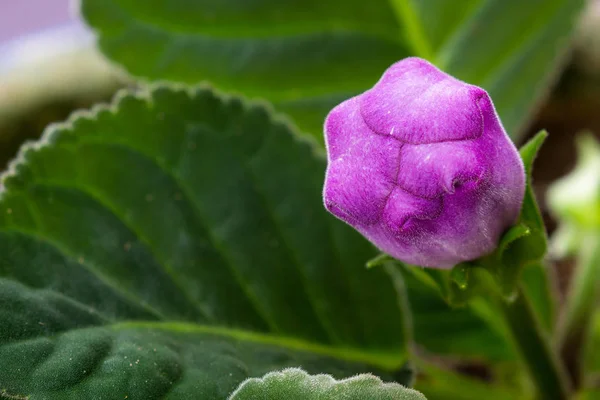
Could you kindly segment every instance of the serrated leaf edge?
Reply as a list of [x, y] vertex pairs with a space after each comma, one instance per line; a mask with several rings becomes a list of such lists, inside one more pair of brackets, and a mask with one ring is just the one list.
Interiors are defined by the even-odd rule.
[[100, 113], [108, 111], [113, 114], [118, 113], [122, 102], [129, 98], [133, 98], [144, 101], [152, 105], [154, 92], [161, 89], [166, 89], [176, 92], [183, 92], [192, 98], [202, 91], [208, 91], [221, 99], [225, 104], [235, 99], [241, 101], [242, 106], [246, 109], [252, 106], [261, 107], [266, 111], [273, 123], [281, 123], [292, 133], [292, 137], [300, 144], [307, 145], [310, 149], [311, 154], [317, 158], [326, 159], [325, 150], [316, 140], [313, 136], [302, 132], [296, 127], [289, 117], [276, 111], [271, 103], [262, 99], [250, 99], [237, 93], [226, 93], [217, 89], [205, 82], [194, 85], [189, 85], [167, 81], [157, 81], [134, 89], [126, 88], [118, 91], [110, 102], [93, 105], [90, 109], [82, 109], [74, 111], [65, 121], [52, 123], [47, 126], [39, 139], [26, 141], [20, 148], [18, 154], [9, 164], [6, 170], [0, 174], [0, 202], [3, 198], [6, 188], [4, 183], [7, 178], [18, 176], [18, 167], [26, 163], [26, 154], [31, 151], [37, 151], [51, 145], [54, 135], [61, 130], [73, 130], [76, 122], [80, 120], [95, 120]]

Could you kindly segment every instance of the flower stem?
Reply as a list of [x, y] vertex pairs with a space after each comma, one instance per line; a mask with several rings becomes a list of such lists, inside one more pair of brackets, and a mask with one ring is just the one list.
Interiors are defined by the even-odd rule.
[[579, 386], [583, 379], [581, 369], [588, 339], [593, 312], [600, 297], [600, 283], [597, 278], [600, 271], [600, 232], [589, 232], [581, 241], [577, 264], [566, 299], [564, 318], [561, 325], [557, 341], [561, 349], [563, 360], [567, 366], [575, 386]]
[[559, 361], [551, 346], [550, 341], [537, 319], [529, 299], [523, 289], [520, 287], [517, 299], [511, 303], [500, 300], [500, 305], [504, 318], [518, 350], [526, 365], [537, 391], [537, 398], [545, 400], [567, 400], [569, 396], [569, 385], [564, 367]]

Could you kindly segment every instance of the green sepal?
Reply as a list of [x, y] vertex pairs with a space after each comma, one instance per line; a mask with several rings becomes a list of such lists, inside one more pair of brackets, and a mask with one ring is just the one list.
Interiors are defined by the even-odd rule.
[[[547, 240], [543, 220], [535, 198], [531, 183], [531, 173], [534, 160], [541, 146], [548, 135], [546, 131], [541, 131], [524, 145], [519, 151], [523, 162], [526, 179], [526, 188], [522, 207], [517, 223], [506, 231], [502, 236], [498, 246], [494, 252], [482, 258], [468, 262], [459, 264], [448, 270], [407, 266], [406, 269], [422, 282], [437, 289], [444, 300], [450, 305], [455, 307], [464, 305], [470, 298], [480, 293], [478, 281], [482, 279], [488, 279], [482, 272], [487, 271], [492, 277], [499, 291], [505, 299], [510, 300], [514, 299], [522, 270], [529, 264], [538, 262], [545, 256], [547, 249]], [[367, 262], [367, 267], [372, 268], [389, 262], [406, 265], [383, 253]]]
[[385, 253], [380, 253], [380, 254], [371, 259], [367, 261], [365, 265], [367, 269], [369, 269], [377, 267], [382, 265], [388, 262], [393, 262], [398, 261], [389, 255]]
[[524, 145], [519, 151], [523, 161], [526, 177], [526, 189], [520, 215], [516, 224], [504, 233], [498, 247], [494, 253], [479, 260], [478, 264], [484, 266], [493, 276], [503, 296], [508, 300], [514, 299], [517, 291], [517, 287], [522, 270], [528, 265], [539, 261], [545, 256], [547, 249], [547, 238], [542, 216], [536, 201], [532, 186], [531, 177], [533, 162], [548, 134], [545, 130], [540, 132]]
[[419, 266], [406, 264], [385, 253], [381, 253], [365, 263], [367, 269], [369, 269], [389, 264], [406, 272], [410, 273], [421, 282], [437, 291], [442, 298], [450, 305], [456, 307], [463, 306], [469, 297], [468, 295], [472, 287], [473, 275], [471, 270], [473, 266], [466, 263], [459, 264], [448, 270], [432, 268], [427, 268]]
[[461, 263], [450, 269], [425, 268], [420, 266], [406, 264], [383, 253], [368, 262], [366, 267], [371, 268], [387, 263], [391, 264], [400, 269], [405, 273], [409, 273], [422, 283], [438, 292], [439, 296], [451, 307], [463, 307], [467, 302], [475, 293], [477, 286], [475, 283], [479, 278], [474, 270], [476, 265], [469, 263]]

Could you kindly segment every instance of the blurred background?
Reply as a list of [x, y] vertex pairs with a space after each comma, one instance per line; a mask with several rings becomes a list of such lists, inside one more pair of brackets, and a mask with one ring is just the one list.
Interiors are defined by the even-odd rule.
[[76, 14], [74, 6], [70, 0], [0, 0], [0, 169], [4, 170], [7, 164], [14, 156], [23, 141], [39, 137], [48, 123], [64, 120], [74, 109], [88, 107], [96, 102], [109, 100], [117, 89], [126, 84], [126, 79], [115, 70], [94, 47], [94, 37]]
[[[105, 60], [94, 47], [94, 37], [77, 15], [76, 8], [69, 0], [0, 0], [0, 169], [4, 169], [24, 141], [39, 137], [48, 123], [64, 120], [74, 109], [88, 107], [96, 102], [108, 101], [119, 88], [132, 84], [122, 72]], [[549, 230], [555, 229], [555, 224], [545, 207], [545, 192], [549, 184], [572, 169], [575, 162], [574, 136], [583, 130], [589, 130], [598, 137], [600, 132], [600, 0], [591, 0], [582, 16], [564, 67], [542, 103], [538, 105], [537, 111], [528, 128], [528, 137], [543, 128], [549, 130], [550, 138], [542, 149], [534, 170], [535, 188], [542, 204]], [[556, 265], [563, 278], [559, 280], [564, 287], [568, 281], [569, 261]]]

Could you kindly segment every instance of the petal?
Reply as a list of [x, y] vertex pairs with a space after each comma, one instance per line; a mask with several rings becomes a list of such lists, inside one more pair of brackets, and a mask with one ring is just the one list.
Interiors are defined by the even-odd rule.
[[335, 215], [349, 223], [367, 225], [377, 222], [380, 218], [386, 200], [394, 186], [398, 170], [398, 157], [402, 144], [398, 141], [390, 138], [377, 135], [370, 131], [358, 113], [342, 113], [334, 110], [326, 122], [326, 136], [328, 153], [330, 160], [326, 175], [324, 193], [324, 200], [326, 208]]
[[352, 145], [356, 138], [364, 137], [375, 134], [365, 125], [360, 114], [358, 97], [354, 97], [343, 102], [331, 110], [326, 119], [324, 127], [325, 133], [325, 143], [327, 148], [328, 158], [332, 162], [344, 154]]
[[383, 213], [383, 221], [391, 232], [397, 235], [411, 236], [418, 227], [418, 220], [430, 220], [436, 218], [442, 212], [443, 203], [441, 198], [435, 199], [428, 199], [416, 196], [396, 186], [389, 197]]
[[430, 143], [477, 138], [483, 133], [483, 116], [478, 104], [479, 99], [488, 95], [483, 89], [462, 82], [444, 73], [428, 62], [415, 58], [408, 58], [391, 66], [373, 88], [360, 96], [360, 111], [367, 125], [378, 134], [394, 137], [407, 143], [416, 144]]
[[398, 185], [412, 194], [423, 197], [432, 198], [438, 197], [448, 193], [454, 193], [457, 186], [468, 181], [477, 181], [483, 178], [487, 164], [485, 155], [480, 152], [481, 148], [478, 144], [479, 140], [448, 142], [432, 144], [414, 145], [404, 145], [400, 154], [400, 164], [398, 176]]

